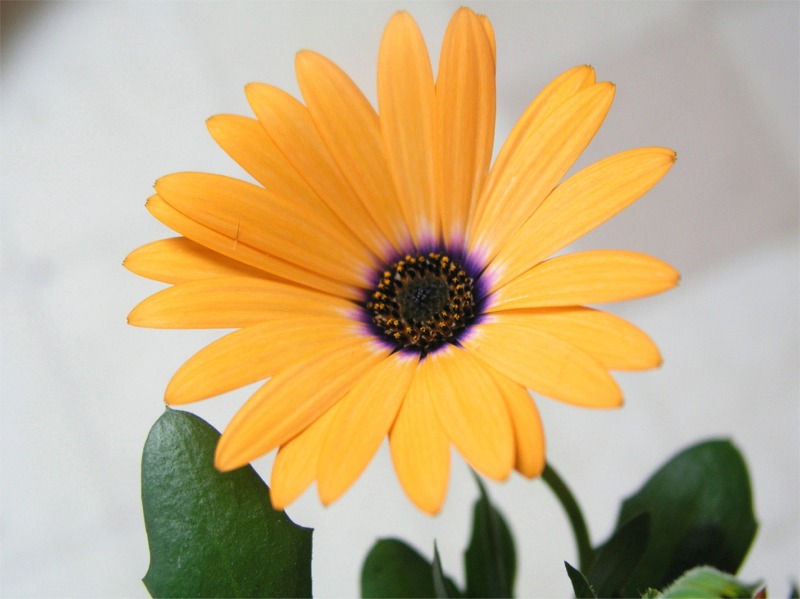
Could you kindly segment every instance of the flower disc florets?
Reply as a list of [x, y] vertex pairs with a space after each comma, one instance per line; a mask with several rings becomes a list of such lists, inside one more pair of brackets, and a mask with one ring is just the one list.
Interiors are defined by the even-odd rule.
[[454, 341], [463, 330], [475, 320], [476, 312], [475, 281], [461, 265], [446, 254], [435, 252], [407, 255], [391, 264], [382, 273], [374, 290], [365, 305], [371, 323], [383, 339], [389, 342], [398, 350], [417, 351], [424, 355], [436, 349], [445, 343]]

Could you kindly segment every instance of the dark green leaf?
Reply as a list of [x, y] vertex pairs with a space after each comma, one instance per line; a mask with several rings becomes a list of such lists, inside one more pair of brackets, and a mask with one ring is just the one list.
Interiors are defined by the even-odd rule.
[[[406, 543], [398, 539], [382, 539], [375, 544], [368, 554], [362, 567], [361, 580], [361, 594], [362, 598], [417, 597], [460, 597], [459, 591], [450, 578], [445, 576], [438, 561], [438, 554], [434, 547], [435, 555], [433, 564]], [[446, 593], [442, 596], [435, 580], [438, 575]]]
[[729, 441], [715, 440], [696, 445], [678, 454], [650, 478], [638, 492], [623, 503], [617, 527], [643, 513], [650, 514], [650, 539], [641, 561], [631, 576], [626, 587], [629, 595], [638, 594], [648, 588], [663, 588], [687, 570], [699, 565], [706, 565], [734, 574], [741, 564], [754, 537], [757, 526], [753, 512], [750, 483], [746, 465], [736, 448]]
[[485, 489], [479, 478], [476, 476], [481, 496], [474, 506], [473, 528], [471, 540], [465, 554], [466, 574], [466, 592], [468, 597], [512, 597], [516, 571], [516, 558], [513, 538], [503, 518], [490, 502]]
[[457, 588], [450, 578], [446, 577], [442, 569], [441, 562], [435, 542], [434, 545], [434, 556], [432, 564], [432, 573], [435, 592], [435, 598], [440, 599], [457, 598], [461, 596]]
[[576, 599], [596, 599], [597, 596], [588, 581], [582, 573], [565, 561], [564, 563], [569, 577], [572, 584]]
[[449, 599], [450, 595], [447, 590], [444, 580], [444, 575], [442, 569], [437, 547], [434, 541], [434, 555], [432, 565], [432, 570], [433, 584], [435, 592], [435, 597], [438, 599]]
[[588, 581], [599, 597], [625, 597], [624, 588], [634, 569], [638, 564], [647, 546], [649, 535], [649, 513], [640, 513], [632, 519], [619, 528], [605, 544], [595, 550], [595, 560], [588, 574]]
[[153, 426], [145, 444], [142, 463], [142, 500], [150, 553], [150, 566], [143, 580], [148, 590], [154, 597], [311, 597], [311, 568], [312, 530], [294, 525], [283, 512], [274, 511], [271, 507], [268, 488], [250, 466], [228, 473], [219, 473], [213, 466], [214, 454], [219, 435], [210, 425], [192, 414], [168, 409]]
[[361, 584], [361, 594], [363, 598], [413, 597], [434, 597], [435, 593], [431, 563], [415, 550], [399, 539], [384, 539], [378, 541], [369, 552], [362, 567]]
[[791, 599], [800, 599], [800, 591], [797, 586], [796, 584], [792, 584], [789, 597]]
[[762, 583], [749, 584], [743, 583], [730, 575], [710, 567], [699, 567], [691, 570], [683, 575], [666, 589], [658, 597], [665, 599], [721, 599], [752, 598], [756, 592], [761, 587]]

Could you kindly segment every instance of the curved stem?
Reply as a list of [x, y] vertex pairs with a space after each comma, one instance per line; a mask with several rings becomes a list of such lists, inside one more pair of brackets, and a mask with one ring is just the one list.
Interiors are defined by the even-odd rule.
[[548, 463], [541, 477], [554, 493], [564, 509], [571, 524], [577, 545], [579, 558], [579, 570], [585, 574], [591, 566], [594, 558], [593, 552], [587, 526], [579, 505], [569, 488], [563, 480]]

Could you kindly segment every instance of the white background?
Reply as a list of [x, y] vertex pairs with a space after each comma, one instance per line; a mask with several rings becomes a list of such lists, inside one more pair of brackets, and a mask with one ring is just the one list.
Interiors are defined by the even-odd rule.
[[[146, 596], [140, 581], [149, 563], [139, 498], [139, 456], [149, 428], [163, 411], [162, 393], [174, 369], [218, 332], [137, 330], [124, 324], [127, 311], [161, 286], [133, 276], [120, 266], [128, 251], [171, 233], [149, 216], [143, 206], [155, 178], [174, 171], [199, 170], [245, 177], [205, 133], [204, 120], [215, 112], [250, 114], [242, 90], [247, 81], [266, 81], [297, 94], [292, 65], [297, 49], [312, 48], [334, 59], [374, 99], [376, 56], [382, 28], [395, 9], [408, 8], [420, 23], [435, 62], [447, 20], [461, 2], [422, 3], [2, 3], [2, 346], [0, 592], [5, 596]], [[595, 542], [609, 535], [620, 501], [672, 453], [704, 438], [732, 438], [751, 467], [760, 530], [741, 576], [769, 581], [771, 595], [784, 597], [800, 563], [798, 321], [798, 2], [471, 3], [493, 20], [498, 40], [498, 140], [503, 140], [516, 118], [540, 88], [564, 69], [588, 62], [619, 87], [611, 114], [579, 165], [637, 145], [664, 145], [678, 150], [679, 162], [663, 182], [647, 197], [576, 246], [617, 247], [654, 253], [682, 270], [682, 286], [667, 294], [614, 308], [652, 334], [662, 349], [666, 363], [659, 371], [619, 376], [628, 403], [622, 410], [594, 413], [538, 398], [548, 437], [549, 457], [584, 504]], [[313, 490], [288, 510], [294, 520], [316, 529], [313, 569], [317, 597], [357, 595], [361, 560], [377, 537], [401, 536], [430, 556], [435, 537], [446, 569], [463, 582], [462, 555], [476, 489], [462, 461], [454, 460], [450, 492], [442, 514], [435, 519], [417, 513], [398, 488], [385, 447], [358, 483], [333, 508], [321, 508]], [[545, 485], [513, 477], [509, 483], [488, 485], [518, 537], [520, 596], [565, 596], [571, 593], [561, 562], [577, 560], [565, 518]], [[247, 390], [196, 405], [196, 411], [220, 429], [247, 396]], [[271, 457], [255, 463], [267, 475]]]

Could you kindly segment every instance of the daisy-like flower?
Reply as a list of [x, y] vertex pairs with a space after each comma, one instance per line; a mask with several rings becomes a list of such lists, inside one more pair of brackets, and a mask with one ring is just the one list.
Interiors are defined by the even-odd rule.
[[237, 329], [193, 355], [174, 375], [164, 394], [167, 404], [186, 404], [266, 379], [231, 421], [218, 443], [215, 466], [226, 472], [278, 449], [271, 476], [272, 504], [282, 510], [314, 481], [325, 505], [337, 499], [361, 474], [387, 435], [395, 469], [405, 492], [423, 512], [438, 513], [446, 495], [452, 445], [474, 469], [492, 479], [505, 480], [513, 469], [530, 478], [542, 473], [545, 462], [544, 434], [530, 391], [578, 406], [607, 409], [621, 405], [621, 392], [608, 371], [650, 369], [661, 363], [658, 349], [644, 333], [619, 317], [586, 306], [647, 296], [675, 286], [679, 275], [666, 263], [639, 253], [612, 250], [586, 251], [548, 258], [642, 196], [671, 168], [674, 151], [650, 146], [616, 154], [563, 179], [600, 126], [612, 103], [614, 85], [596, 82], [593, 68], [579, 65], [554, 79], [527, 108], [491, 165], [495, 116], [495, 39], [489, 19], [460, 8], [447, 28], [435, 79], [422, 35], [410, 14], [399, 12], [389, 21], [378, 51], [378, 112], [345, 73], [326, 58], [305, 50], [296, 56], [296, 71], [304, 103], [269, 85], [249, 84], [245, 94], [257, 118], [221, 115], [207, 121], [214, 140], [260, 184], [212, 174], [180, 173], [160, 178], [146, 207], [156, 218], [182, 236], [139, 247], [124, 263], [134, 273], [172, 285], [139, 304], [129, 315], [130, 324], [149, 327]]

